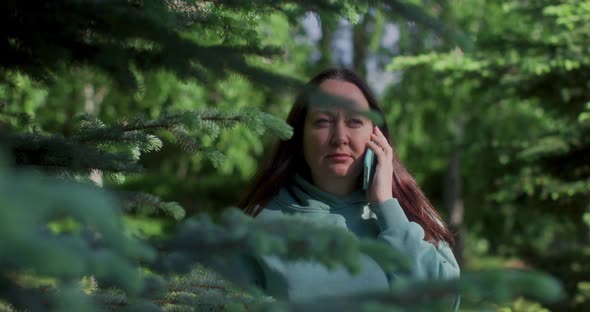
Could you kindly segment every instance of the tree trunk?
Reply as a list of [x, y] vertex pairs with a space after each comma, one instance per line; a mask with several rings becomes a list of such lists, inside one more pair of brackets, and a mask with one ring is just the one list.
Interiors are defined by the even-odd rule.
[[370, 22], [371, 15], [365, 14], [363, 17], [361, 22], [353, 26], [353, 65], [355, 72], [365, 79], [367, 78], [367, 67], [366, 63], [369, 40], [369, 35], [367, 32], [367, 27]]
[[333, 31], [332, 27], [325, 19], [320, 21], [322, 35], [319, 43], [320, 49], [321, 57], [318, 63], [318, 68], [323, 69], [333, 65], [332, 53], [332, 49]]
[[461, 176], [462, 158], [462, 145], [464, 137], [464, 122], [462, 118], [458, 118], [455, 122], [455, 135], [449, 156], [449, 161], [447, 174], [444, 189], [445, 204], [449, 219], [449, 225], [451, 232], [455, 234], [455, 245], [453, 251], [458, 263], [462, 266], [464, 261], [463, 257], [464, 239], [464, 227], [463, 223], [464, 215], [464, 208], [462, 196], [462, 180]]
[[[101, 88], [97, 93], [95, 90], [95, 86], [89, 82], [84, 85], [83, 95], [84, 93], [84, 113], [95, 116], [98, 115], [100, 103], [101, 103], [107, 91], [106, 87]], [[104, 182], [103, 172], [100, 170], [92, 169], [89, 176], [90, 180], [94, 182], [97, 186], [102, 187]]]

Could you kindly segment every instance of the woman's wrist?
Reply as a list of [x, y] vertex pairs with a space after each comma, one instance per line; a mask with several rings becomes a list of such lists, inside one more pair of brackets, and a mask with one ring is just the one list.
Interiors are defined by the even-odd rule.
[[394, 228], [398, 231], [404, 231], [407, 227], [408, 220], [396, 197], [391, 198], [371, 207], [372, 212], [375, 213], [381, 231], [384, 231], [388, 229]]
[[371, 203], [372, 206], [376, 206], [381, 204], [389, 200], [395, 198], [391, 195], [384, 195], [386, 196], [382, 196], [378, 197], [372, 202]]

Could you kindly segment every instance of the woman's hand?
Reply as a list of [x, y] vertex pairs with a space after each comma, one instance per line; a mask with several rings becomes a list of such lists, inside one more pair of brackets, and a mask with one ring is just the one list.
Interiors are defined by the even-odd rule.
[[374, 151], [377, 162], [372, 182], [367, 191], [367, 196], [371, 205], [376, 205], [394, 197], [392, 193], [393, 180], [393, 149], [380, 129], [375, 126], [371, 135], [371, 140], [367, 143], [367, 147]]

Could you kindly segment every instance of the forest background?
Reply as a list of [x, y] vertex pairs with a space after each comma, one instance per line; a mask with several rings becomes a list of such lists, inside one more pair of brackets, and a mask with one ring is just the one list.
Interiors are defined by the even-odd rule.
[[[67, 138], [79, 135], [77, 127], [85, 122], [90, 130], [138, 117], [139, 122], [172, 116], [177, 111], [216, 111], [208, 116], [229, 121], [262, 111], [284, 119], [293, 101], [294, 87], [327, 66], [349, 66], [368, 80], [382, 104], [398, 154], [457, 235], [456, 255], [465, 270], [500, 268], [532, 269], [548, 273], [560, 280], [567, 295], [563, 300], [547, 305], [520, 298], [495, 308], [511, 311], [584, 311], [590, 307], [590, 18], [590, 1], [489, 1], [480, 0], [422, 1], [374, 2], [320, 7], [287, 4], [286, 9], [276, 10], [271, 1], [232, 7], [232, 1], [197, 1], [192, 11], [183, 11], [187, 19], [198, 19], [202, 11], [219, 18], [197, 26], [198, 31], [184, 31], [183, 36], [203, 46], [224, 45], [237, 47], [255, 40], [257, 47], [281, 47], [281, 51], [236, 49], [237, 54], [248, 54], [245, 64], [288, 79], [281, 81], [262, 78], [247, 67], [227, 74], [225, 61], [237, 65], [232, 55], [202, 53], [214, 63], [209, 72], [169, 70], [184, 63], [149, 68], [150, 64], [113, 62], [102, 67], [56, 65], [47, 69], [38, 64], [12, 63], [9, 56], [2, 62], [3, 78], [0, 88], [1, 124], [5, 133], [56, 134]], [[142, 193], [133, 213], [125, 218], [125, 226], [139, 237], [165, 236], [179, 218], [207, 212], [215, 216], [234, 203], [285, 128], [241, 122], [231, 126], [200, 125], [208, 130], [185, 133], [177, 129], [161, 136], [178, 144], [155, 144], [153, 139], [136, 159], [143, 168], [142, 173], [119, 174], [133, 168], [123, 167], [90, 171], [87, 179], [108, 189]], [[15, 163], [20, 166], [36, 164], [34, 159], [23, 160], [19, 143], [15, 149]], [[137, 214], [141, 207], [155, 208], [162, 210], [158, 213]], [[14, 34], [5, 29], [7, 38]], [[77, 174], [68, 178], [81, 180]]]

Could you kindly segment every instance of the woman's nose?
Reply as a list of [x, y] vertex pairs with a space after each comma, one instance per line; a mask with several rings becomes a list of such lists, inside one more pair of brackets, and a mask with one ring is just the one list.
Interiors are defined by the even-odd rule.
[[348, 133], [346, 125], [343, 121], [339, 121], [339, 122], [334, 123], [332, 133], [331, 143], [334, 145], [347, 145], [348, 143]]

